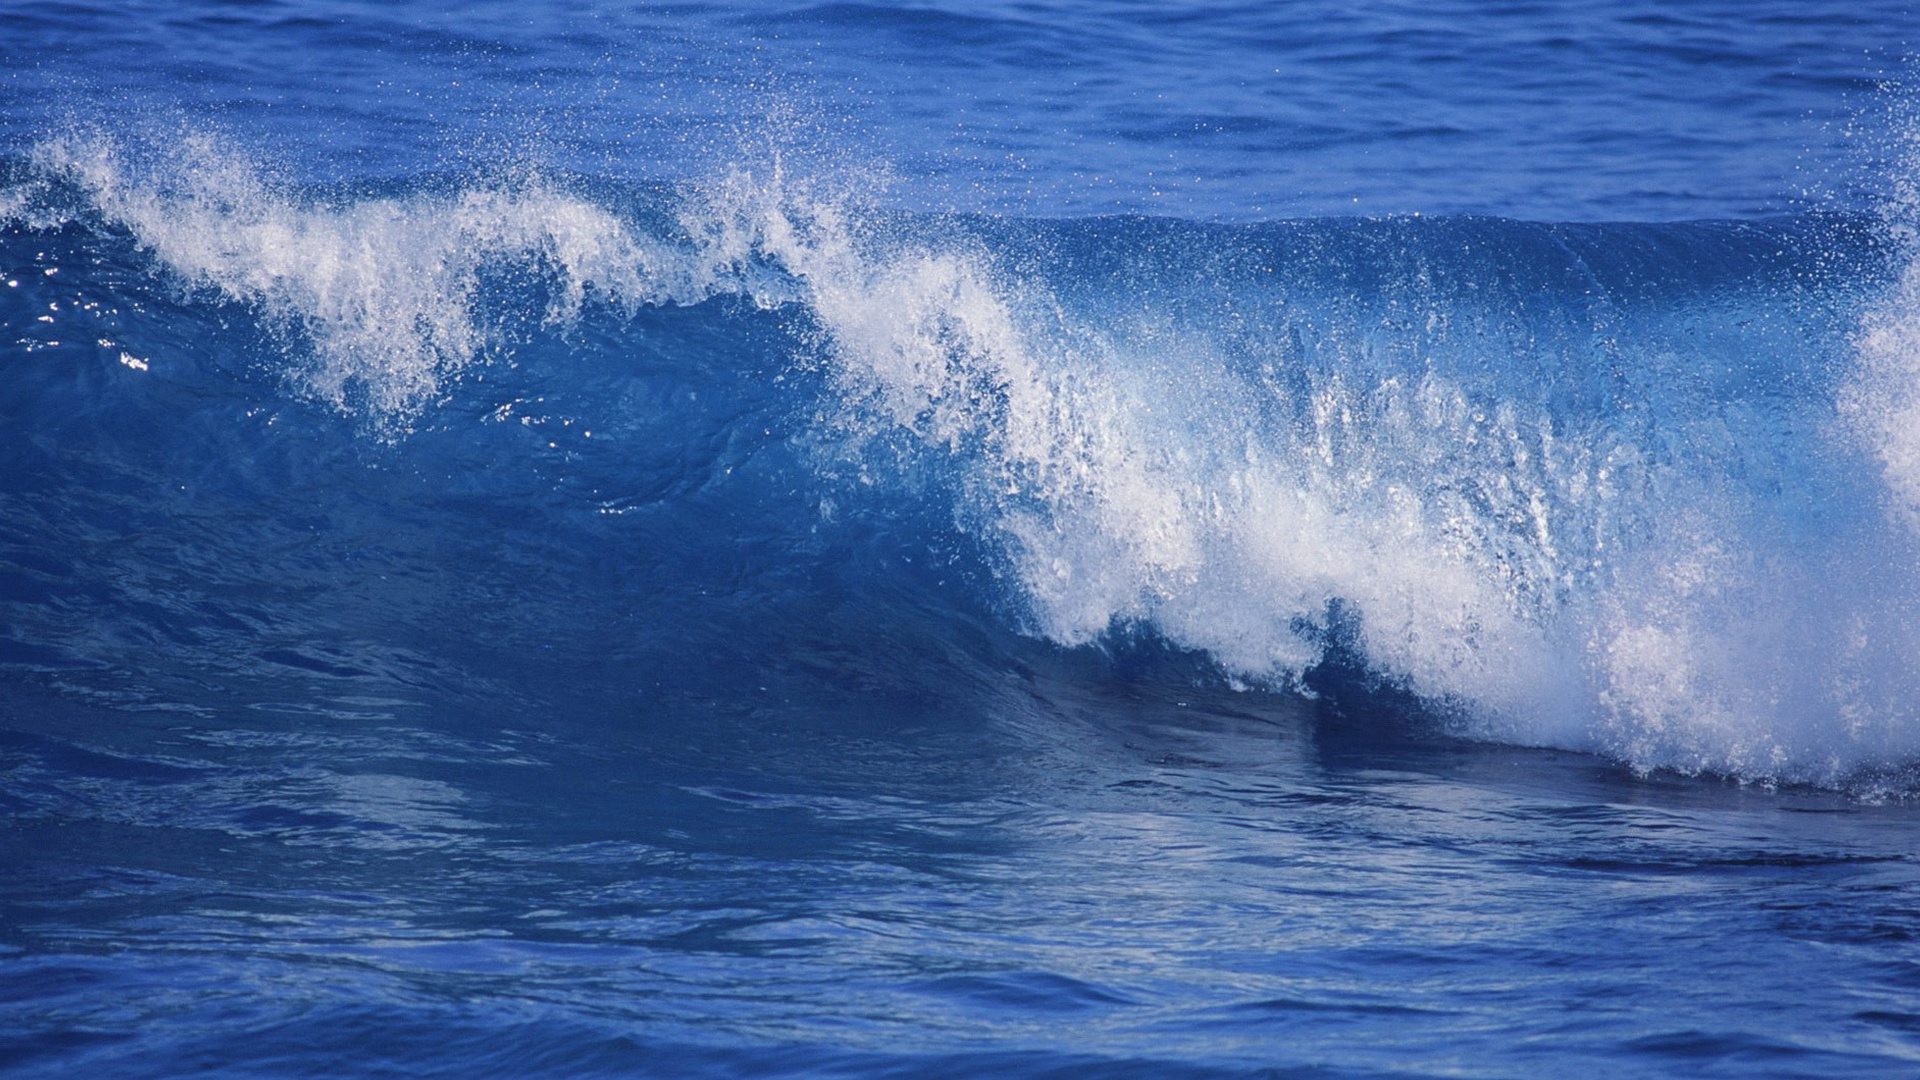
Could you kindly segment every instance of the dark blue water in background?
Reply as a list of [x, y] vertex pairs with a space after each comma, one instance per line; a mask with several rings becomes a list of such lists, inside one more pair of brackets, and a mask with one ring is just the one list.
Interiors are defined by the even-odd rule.
[[1886, 4], [606, 5], [48, 2], [0, 8], [0, 1069], [3, 1076], [1862, 1077], [1920, 1073], [1920, 321], [1911, 7]]

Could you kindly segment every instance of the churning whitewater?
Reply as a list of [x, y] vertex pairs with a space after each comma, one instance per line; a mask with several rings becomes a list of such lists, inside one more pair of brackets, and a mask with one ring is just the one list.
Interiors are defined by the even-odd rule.
[[[688, 442], [783, 442], [803, 450], [820, 516], [857, 490], [902, 505], [938, 500], [945, 527], [995, 569], [974, 585], [1011, 626], [1073, 648], [1142, 632], [1209, 657], [1224, 680], [1251, 693], [1307, 693], [1307, 673], [1337, 657], [1418, 698], [1434, 723], [1471, 738], [1597, 752], [1642, 769], [1905, 792], [1920, 737], [1920, 357], [1920, 266], [1896, 220], [1835, 215], [1673, 224], [1546, 224], [1479, 217], [1341, 219], [1218, 226], [1130, 216], [1054, 221], [897, 213], [856, 195], [866, 178], [759, 153], [703, 182], [629, 189], [530, 169], [361, 190], [300, 188], [205, 129], [138, 139], [79, 128], [40, 142], [0, 199], [14, 247], [59, 245], [64, 286], [96, 267], [149, 268], [180, 303], [255, 325], [269, 347], [229, 375], [259, 407], [304, 431], [343, 426], [400, 447], [500, 371], [542, 358], [538, 379], [567, 385], [567, 341], [656, 337], [668, 311], [682, 352], [774, 324], [785, 355], [739, 366], [733, 409], [672, 430]], [[620, 418], [606, 417], [567, 438], [609, 438]], [[165, 379], [167, 360], [128, 360], [145, 379]], [[724, 347], [689, 363], [727, 365]]]
[[567, 0], [65, 0], [0, 6], [0, 1079], [819, 1080], [1820, 1080], [1920, 1076], [1920, 104], [1913, 0], [1145, 4], [1115, 0]]

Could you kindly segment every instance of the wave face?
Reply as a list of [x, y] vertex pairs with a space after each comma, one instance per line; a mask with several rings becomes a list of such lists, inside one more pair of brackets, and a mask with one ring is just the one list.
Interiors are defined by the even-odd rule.
[[1913, 0], [1145, 4], [1089, 0], [702, 0], [698, 3], [67, 0], [0, 6], [0, 1078], [300, 1077], [1161, 1080], [1737, 1076], [1910, 1078], [1920, 1042], [1911, 944], [1920, 937], [1920, 594], [1920, 119], [1910, 87]]
[[[1411, 696], [1446, 731], [1479, 739], [1598, 752], [1643, 769], [1885, 789], [1920, 755], [1916, 407], [1920, 272], [1879, 220], [1834, 216], [1671, 224], [1547, 224], [1479, 217], [1315, 220], [1239, 226], [1129, 217], [1058, 221], [901, 214], [857, 198], [857, 178], [797, 174], [775, 155], [675, 188], [623, 188], [530, 171], [324, 192], [283, 184], [211, 135], [142, 143], [81, 131], [40, 143], [1, 196], [11, 277], [0, 315], [18, 338], [9, 421], [26, 431], [6, 472], [23, 588], [9, 603], [9, 653], [36, 668], [111, 666], [125, 641], [221, 635], [195, 605], [227, 606], [236, 590], [301, 594], [307, 534], [341, 529], [374, 552], [389, 531], [413, 537], [388, 557], [422, 580], [411, 610], [391, 611], [425, 655], [461, 655], [469, 633], [430, 625], [455, 609], [585, 669], [621, 656], [638, 670], [696, 639], [715, 669], [749, 668], [773, 637], [798, 635], [831, 576], [854, 651], [886, 649], [907, 609], [919, 640], [955, 644], [985, 625], [997, 644], [964, 660], [975, 675], [1015, 662], [1016, 630], [1070, 649], [1149, 637], [1204, 656], [1222, 680], [1251, 692], [1308, 692], [1331, 665]], [[160, 458], [202, 487], [146, 511], [176, 565], [218, 568], [188, 600], [131, 554], [103, 552], [87, 505], [151, 483]], [[345, 614], [328, 587], [275, 616], [288, 643]], [[476, 527], [501, 530], [502, 547], [459, 543], [466, 571], [436, 565], [444, 538]], [[33, 568], [57, 550], [92, 550], [93, 567]], [[796, 625], [726, 639], [773, 612]]]

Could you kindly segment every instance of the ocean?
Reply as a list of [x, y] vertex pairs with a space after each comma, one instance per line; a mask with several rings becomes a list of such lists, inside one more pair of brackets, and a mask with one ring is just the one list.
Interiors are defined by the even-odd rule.
[[892, 4], [39, 0], [0, 6], [0, 1076], [15, 1077], [883, 1078], [1914, 1077], [1920, 1073], [1920, 12], [1892, 0], [1159, 4], [1104, 0]]

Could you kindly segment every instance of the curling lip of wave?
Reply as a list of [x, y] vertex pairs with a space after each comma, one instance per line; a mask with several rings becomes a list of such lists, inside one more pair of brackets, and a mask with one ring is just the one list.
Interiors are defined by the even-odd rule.
[[[296, 386], [397, 430], [450, 390], [452, 377], [496, 347], [482, 301], [489, 274], [517, 266], [545, 282], [545, 322], [562, 333], [596, 303], [628, 318], [647, 307], [738, 294], [764, 307], [797, 304], [818, 331], [819, 353], [838, 395], [824, 415], [842, 459], [887, 460], [947, 476], [956, 524], [1003, 552], [1033, 629], [1067, 646], [1093, 642], [1117, 623], [1136, 623], [1212, 656], [1236, 679], [1288, 686], [1326, 655], [1334, 609], [1353, 613], [1350, 644], [1378, 672], [1432, 701], [1463, 734], [1607, 752], [1639, 766], [1826, 783], [1903, 765], [1920, 749], [1918, 631], [1902, 613], [1920, 596], [1911, 534], [1881, 511], [1884, 499], [1906, 499], [1913, 273], [1867, 308], [1857, 364], [1851, 351], [1867, 286], [1735, 278], [1668, 309], [1642, 295], [1676, 270], [1658, 244], [1624, 244], [1609, 269], [1566, 244], [1537, 243], [1544, 229], [1497, 222], [1327, 226], [1313, 243], [1377, 248], [1332, 259], [1344, 272], [1257, 258], [1269, 235], [1233, 256], [1149, 238], [1124, 255], [1138, 263], [1100, 288], [1027, 270], [992, 227], [925, 229], [867, 213], [828, 186], [743, 168], [685, 193], [652, 231], [589, 199], [535, 179], [454, 192], [320, 204], [275, 187], [237, 155], [204, 137], [138, 156], [110, 139], [72, 137], [43, 145], [35, 161], [185, 280], [251, 306], [305, 343], [288, 349]], [[1436, 243], [1479, 227], [1481, 253]], [[1036, 244], [1072, 248], [1075, 226], [1058, 225]], [[1863, 481], [1862, 441], [1883, 465], [1881, 482]], [[1102, 258], [1065, 250], [1042, 267]], [[1744, 241], [1700, 242], [1707, 259]]]

